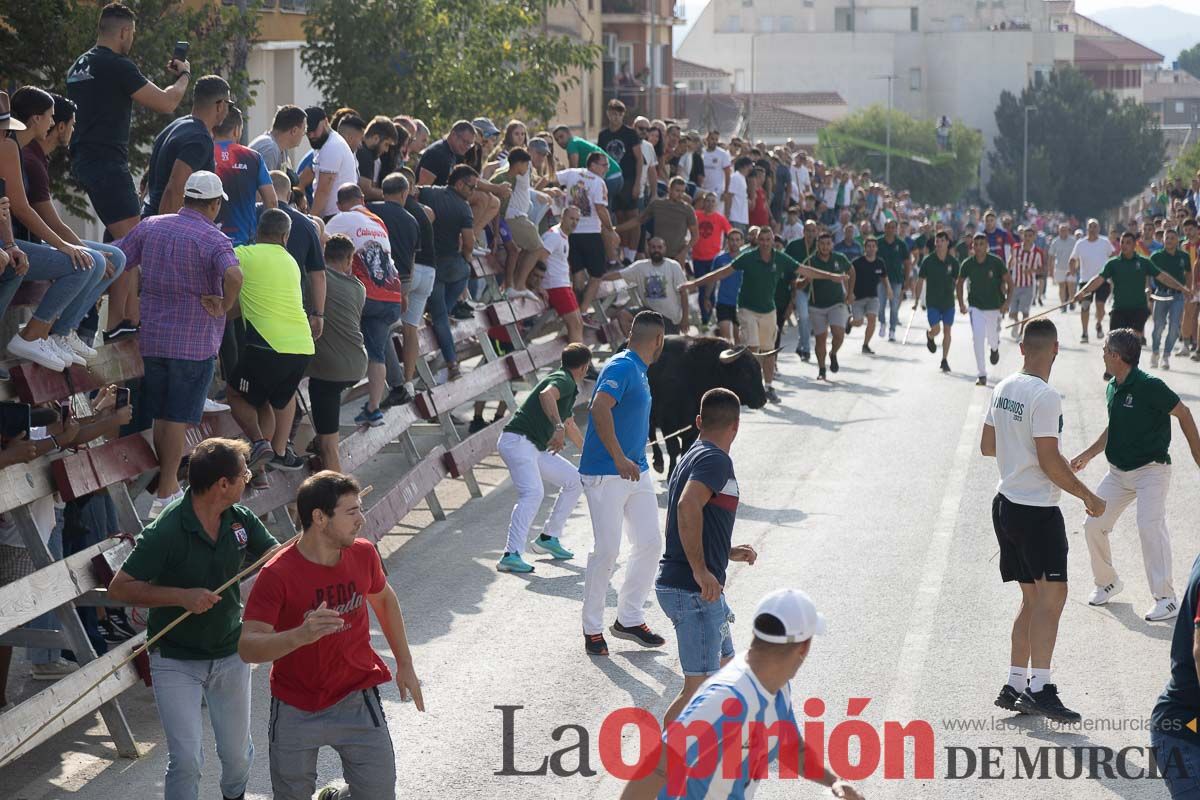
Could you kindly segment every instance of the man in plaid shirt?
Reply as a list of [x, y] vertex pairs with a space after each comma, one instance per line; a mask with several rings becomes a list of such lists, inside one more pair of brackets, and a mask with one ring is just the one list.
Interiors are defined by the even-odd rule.
[[[1014, 322], [1028, 318], [1032, 305], [1037, 279], [1044, 274], [1044, 252], [1035, 245], [1035, 230], [1030, 226], [1023, 226], [1019, 229], [1021, 234], [1021, 242], [1012, 252], [1009, 262], [1009, 270], [1012, 276], [1013, 291], [1010, 306], [1010, 319]], [[1019, 340], [1023, 334], [1024, 324], [1012, 327], [1012, 336], [1014, 340]]]

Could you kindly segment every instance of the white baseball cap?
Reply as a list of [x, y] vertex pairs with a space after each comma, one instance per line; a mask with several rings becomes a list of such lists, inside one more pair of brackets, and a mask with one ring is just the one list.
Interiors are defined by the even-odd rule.
[[778, 619], [783, 624], [784, 634], [764, 632], [755, 627], [753, 631], [755, 637], [766, 642], [780, 644], [803, 642], [808, 640], [814, 635], [827, 633], [827, 625], [825, 617], [817, 611], [811, 599], [805, 592], [795, 589], [779, 589], [768, 594], [760, 600], [755, 610], [755, 621], [760, 615], [769, 614]]
[[184, 194], [187, 198], [210, 200], [220, 197], [228, 202], [229, 197], [225, 194], [220, 178], [212, 172], [201, 170], [192, 173], [186, 182], [184, 189]]

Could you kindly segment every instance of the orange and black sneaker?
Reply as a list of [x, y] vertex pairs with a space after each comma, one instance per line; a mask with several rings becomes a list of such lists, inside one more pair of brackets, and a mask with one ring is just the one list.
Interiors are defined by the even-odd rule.
[[651, 631], [645, 623], [635, 626], [625, 626], [616, 620], [609, 630], [615, 637], [636, 642], [644, 647], [659, 647], [665, 644], [665, 638]]
[[588, 655], [597, 656], [609, 656], [607, 644], [602, 634], [584, 634], [585, 642], [585, 650]]

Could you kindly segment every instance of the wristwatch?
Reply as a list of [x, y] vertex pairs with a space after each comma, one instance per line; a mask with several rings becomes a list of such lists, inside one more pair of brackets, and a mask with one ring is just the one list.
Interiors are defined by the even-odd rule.
[[565, 430], [565, 424], [561, 422], [559, 422], [554, 426], [554, 430], [556, 431], [561, 430]]

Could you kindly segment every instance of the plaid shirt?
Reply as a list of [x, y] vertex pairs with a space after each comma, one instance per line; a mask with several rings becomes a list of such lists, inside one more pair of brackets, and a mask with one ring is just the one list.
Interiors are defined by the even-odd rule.
[[146, 218], [116, 244], [126, 255], [128, 267], [141, 266], [141, 327], [138, 339], [142, 356], [190, 360], [206, 360], [217, 355], [224, 331], [225, 316], [213, 317], [200, 304], [201, 295], [223, 295], [223, 278], [227, 268], [239, 265], [230, 241], [208, 217], [186, 207], [176, 213]]
[[1042, 250], [1036, 246], [1031, 249], [1025, 249], [1023, 245], [1013, 251], [1010, 261], [1009, 268], [1012, 275], [1012, 282], [1014, 287], [1033, 286], [1035, 277], [1042, 273], [1044, 258]]

